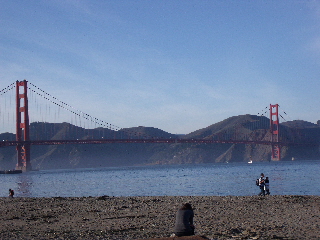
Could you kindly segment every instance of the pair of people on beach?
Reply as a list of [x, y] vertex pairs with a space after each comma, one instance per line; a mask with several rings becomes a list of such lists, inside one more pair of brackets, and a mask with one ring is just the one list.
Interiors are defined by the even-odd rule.
[[267, 176], [264, 180], [264, 175], [262, 172], [259, 179], [259, 183], [260, 193], [258, 195], [262, 196], [261, 195], [265, 196], [266, 194], [269, 195], [270, 195], [269, 188], [269, 180]]

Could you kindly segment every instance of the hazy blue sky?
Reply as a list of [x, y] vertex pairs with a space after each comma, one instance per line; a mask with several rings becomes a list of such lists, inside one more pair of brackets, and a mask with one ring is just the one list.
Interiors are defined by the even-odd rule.
[[159, 128], [172, 133], [188, 133], [207, 126], [232, 116], [246, 114], [257, 114], [270, 104], [278, 103], [281, 110], [288, 114], [287, 120], [301, 119], [315, 123], [320, 119], [320, 1], [296, 1], [292, 0], [254, 1], [159, 0], [97, 1], [85, 0], [17, 1], [0, 0], [0, 90], [16, 80], [25, 79], [61, 100], [93, 116], [121, 127], [150, 126]]

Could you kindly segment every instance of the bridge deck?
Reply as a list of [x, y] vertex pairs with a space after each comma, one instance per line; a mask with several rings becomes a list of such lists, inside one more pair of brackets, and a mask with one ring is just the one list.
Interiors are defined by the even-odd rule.
[[179, 143], [191, 143], [212, 144], [216, 143], [233, 144], [253, 144], [270, 145], [274, 144], [283, 145], [288, 145], [288, 143], [275, 142], [265, 141], [255, 141], [233, 140], [223, 140], [201, 139], [173, 139], [168, 139], [91, 139], [83, 140], [79, 139], [73, 140], [47, 140], [25, 141], [4, 141], [0, 142], [0, 147], [5, 146], [16, 146], [20, 144], [41, 145], [50, 145], [73, 144], [97, 144], [120, 143], [166, 143], [170, 144]]

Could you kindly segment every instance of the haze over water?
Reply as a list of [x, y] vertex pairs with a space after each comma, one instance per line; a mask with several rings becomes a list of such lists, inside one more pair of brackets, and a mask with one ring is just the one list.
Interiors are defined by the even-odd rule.
[[1, 190], [0, 191], [0, 197], [7, 197], [9, 188], [15, 189], [15, 197], [94, 197], [106, 195], [111, 196], [183, 196], [187, 195], [200, 196], [225, 196], [230, 195], [247, 196], [259, 194], [259, 188], [255, 185], [255, 181], [262, 171], [270, 180], [270, 189], [271, 195], [319, 195], [319, 189], [313, 184], [317, 182], [320, 165], [320, 160], [312, 161], [272, 162], [255, 163], [251, 164], [245, 163], [230, 163], [187, 165], [176, 165], [107, 168], [85, 169], [50, 170], [31, 172], [13, 175], [5, 174], [0, 175]]

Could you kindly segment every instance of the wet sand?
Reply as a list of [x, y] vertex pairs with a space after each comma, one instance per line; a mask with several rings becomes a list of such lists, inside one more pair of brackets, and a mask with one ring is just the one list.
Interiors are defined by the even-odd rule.
[[112, 197], [104, 196], [102, 197], [61, 198], [0, 198], [0, 239], [141, 239], [170, 237], [174, 225], [176, 212], [183, 203], [188, 202], [193, 206], [195, 214], [194, 222], [197, 236], [202, 236], [212, 239], [320, 239], [320, 196], [267, 196], [263, 197], [253, 196], [240, 197], [230, 196], [223, 197], [209, 196], [199, 196], [173, 197], [168, 196], [158, 197]]

